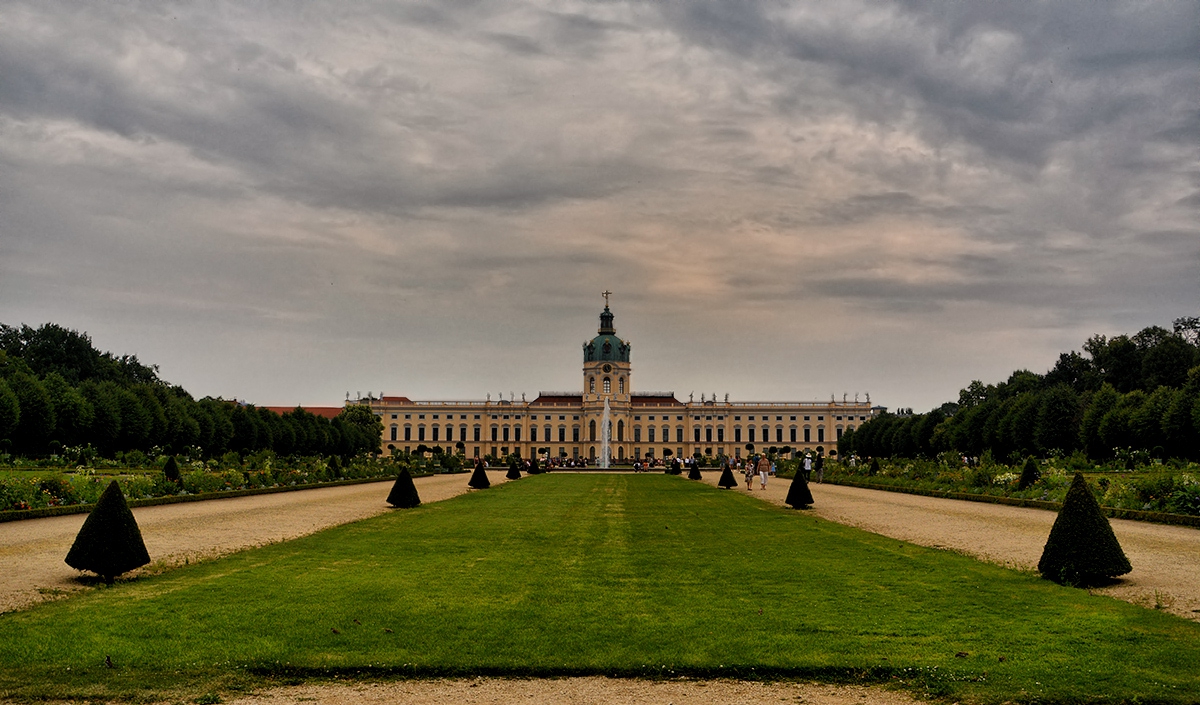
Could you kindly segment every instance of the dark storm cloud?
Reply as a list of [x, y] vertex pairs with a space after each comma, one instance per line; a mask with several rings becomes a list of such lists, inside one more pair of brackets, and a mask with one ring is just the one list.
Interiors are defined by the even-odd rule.
[[[1196, 311], [1200, 192], [1200, 6], [1190, 3], [671, 2], [503, 2], [177, 4], [8, 2], [0, 11], [0, 321], [55, 319], [86, 329], [140, 330], [152, 349], [204, 366], [186, 339], [197, 324], [233, 348], [250, 343], [316, 350], [370, 380], [403, 386], [446, 377], [438, 362], [470, 371], [472, 341], [542, 336], [496, 353], [515, 371], [568, 319], [588, 332], [596, 291], [617, 290], [622, 321], [671, 338], [663, 344], [682, 379], [712, 365], [673, 342], [695, 331], [775, 331], [764, 347], [801, 352], [835, 377], [856, 376], [841, 353], [853, 329], [853, 345], [872, 351], [871, 332], [901, 326], [905, 334], [947, 341], [928, 378], [886, 383], [931, 403], [955, 396], [936, 375], [961, 362], [967, 333], [998, 336], [986, 354], [999, 368], [1036, 347], [1050, 357], [1090, 328], [1161, 323]], [[266, 391], [274, 370], [247, 368], [241, 382]], [[462, 390], [491, 388], [491, 371], [466, 373]], [[376, 350], [399, 331], [408, 339], [395, 360]], [[344, 361], [344, 339], [373, 341]], [[214, 388], [215, 371], [177, 379]]]

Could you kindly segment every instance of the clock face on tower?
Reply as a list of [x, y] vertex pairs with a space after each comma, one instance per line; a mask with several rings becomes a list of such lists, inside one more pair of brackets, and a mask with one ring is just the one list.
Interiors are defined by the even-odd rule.
[[603, 370], [606, 374], [607, 373], [611, 372], [612, 368], [610, 364], [606, 364], [603, 366]]

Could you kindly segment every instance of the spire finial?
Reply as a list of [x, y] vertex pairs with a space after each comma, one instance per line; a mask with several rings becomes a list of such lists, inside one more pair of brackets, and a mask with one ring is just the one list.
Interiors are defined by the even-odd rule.
[[612, 292], [606, 289], [606, 290], [602, 292], [602, 296], [604, 297], [605, 301], [605, 307], [608, 308], [609, 306], [609, 297], [611, 296]]

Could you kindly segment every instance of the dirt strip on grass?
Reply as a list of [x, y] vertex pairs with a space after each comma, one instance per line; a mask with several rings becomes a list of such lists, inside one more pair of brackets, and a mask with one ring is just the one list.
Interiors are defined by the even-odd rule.
[[[308, 535], [326, 528], [355, 521], [393, 510], [385, 501], [393, 481], [311, 489], [289, 492], [132, 509], [153, 563], [128, 575], [152, 574], [195, 561]], [[63, 561], [87, 515], [80, 514], [0, 523], [0, 612], [22, 609], [39, 602], [87, 589], [90, 580]], [[422, 502], [435, 502], [468, 492], [469, 473], [420, 477], [414, 480]], [[493, 486], [507, 481], [504, 470], [487, 472]]]
[[[955, 551], [986, 561], [1019, 570], [1034, 571], [1057, 513], [1046, 510], [932, 497], [810, 482], [815, 504], [807, 511], [822, 518], [924, 546]], [[1134, 570], [1112, 585], [1092, 591], [1151, 608], [1161, 609], [1191, 620], [1200, 621], [1200, 529], [1111, 518], [1110, 523]], [[740, 485], [734, 490], [782, 506], [792, 480], [772, 477], [763, 491], [757, 478], [748, 492], [743, 476], [739, 475]], [[715, 486], [720, 473], [704, 472], [704, 481]]]
[[586, 677], [555, 679], [484, 679], [407, 681], [352, 684], [315, 684], [280, 688], [228, 701], [230, 705], [293, 705], [297, 703], [313, 703], [317, 705], [425, 705], [519, 703], [527, 705], [708, 705], [736, 703], [740, 705], [778, 705], [782, 702], [812, 705], [912, 705], [919, 702], [907, 694], [878, 687], [838, 686], [803, 683], [776, 683], [725, 681], [651, 681]]

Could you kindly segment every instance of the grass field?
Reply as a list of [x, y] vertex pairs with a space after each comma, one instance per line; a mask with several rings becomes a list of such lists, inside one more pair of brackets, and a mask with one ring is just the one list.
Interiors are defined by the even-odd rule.
[[[668, 475], [550, 474], [383, 516], [20, 612], [0, 615], [0, 695], [12, 698], [186, 698], [301, 678], [467, 675], [551, 676], [585, 674], [806, 679], [890, 683], [922, 695], [987, 702], [1200, 702], [1200, 625], [944, 552], [905, 544]], [[106, 654], [118, 668], [104, 668]]]

